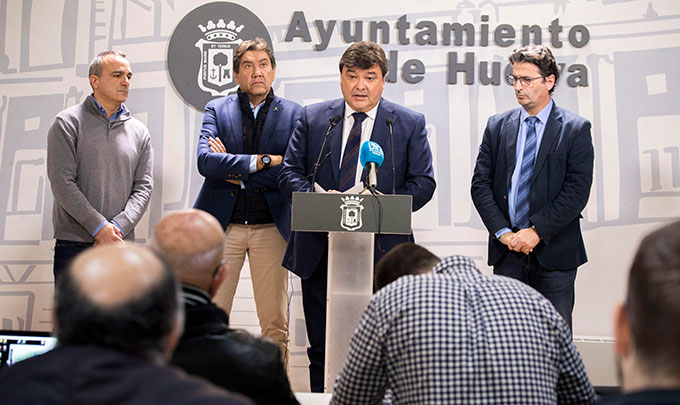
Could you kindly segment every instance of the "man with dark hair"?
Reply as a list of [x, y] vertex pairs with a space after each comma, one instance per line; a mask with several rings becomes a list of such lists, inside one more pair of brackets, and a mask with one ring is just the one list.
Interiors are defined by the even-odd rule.
[[[380, 404], [387, 393], [393, 404], [550, 404], [565, 403], [584, 404], [594, 401], [595, 394], [565, 321], [545, 298], [519, 281], [504, 277], [483, 275], [467, 257], [451, 256], [441, 261], [429, 273], [402, 277], [381, 289], [373, 296], [351, 340], [349, 355], [334, 387], [332, 404]], [[402, 247], [403, 253], [419, 251], [412, 245]]]
[[250, 403], [244, 398], [229, 394], [205, 382], [165, 366], [182, 332], [183, 308], [179, 305], [176, 280], [171, 271], [148, 249], [131, 245], [103, 245], [88, 250], [77, 257], [59, 279], [55, 292], [54, 308], [55, 332], [59, 342], [56, 348], [42, 355], [22, 361], [0, 372], [0, 397], [3, 403], [12, 404], [43, 403], [60, 404], [93, 403], [184, 404], [188, 403], [215, 404], [237, 404]]
[[414, 243], [407, 242], [398, 245], [391, 250], [380, 259], [375, 268], [374, 281], [374, 292], [376, 292], [392, 282], [403, 276], [408, 275], [424, 274], [430, 271], [440, 260], [438, 257], [425, 248]]
[[614, 318], [615, 347], [622, 380], [622, 389], [627, 394], [613, 399], [609, 403], [622, 404], [680, 404], [680, 286], [680, 221], [665, 226], [653, 232], [643, 239], [637, 251], [630, 269], [626, 302], [617, 307]]
[[375, 66], [379, 68], [384, 79], [388, 72], [388, 65], [383, 48], [372, 42], [359, 42], [349, 47], [342, 56], [339, 62], [339, 70], [342, 75], [344, 67], [351, 69], [355, 68], [367, 70]]
[[105, 51], [94, 57], [89, 68], [89, 79], [93, 93], [82, 102], [59, 113], [48, 131], [47, 171], [54, 197], [53, 222], [55, 239], [54, 270], [55, 283], [76, 255], [94, 244], [105, 244], [125, 241], [134, 241], [134, 228], [143, 215], [150, 199], [153, 185], [150, 135], [144, 124], [134, 118], [123, 103], [127, 99], [132, 72], [125, 55], [117, 51]]
[[222, 227], [214, 217], [201, 210], [186, 210], [170, 214], [161, 219], [155, 229], [155, 237], [152, 243], [152, 249], [168, 262], [182, 284], [181, 295], [185, 310], [184, 333], [176, 348], [171, 362], [191, 374], [200, 376], [231, 391], [244, 394], [255, 400], [256, 404], [298, 404], [291, 390], [279, 347], [265, 337], [257, 338], [244, 331], [229, 329], [227, 314], [210, 301], [228, 272], [228, 266], [223, 262], [224, 234]]
[[594, 153], [591, 138], [589, 121], [557, 106], [550, 97], [560, 73], [550, 50], [544, 46], [529, 46], [515, 51], [509, 59], [513, 66], [513, 73], [506, 78], [514, 85], [515, 95], [521, 107], [490, 117], [484, 133], [472, 179], [471, 193], [474, 204], [489, 233], [488, 264], [494, 266], [494, 273], [522, 280], [548, 298], [571, 327], [574, 302], [574, 284], [577, 267], [586, 262], [587, 258], [580, 227], [581, 212], [587, 203], [592, 182]]
[[231, 268], [215, 297], [216, 304], [230, 314], [243, 263], [247, 253], [257, 313], [262, 333], [279, 345], [286, 368], [288, 364], [288, 341], [289, 337], [287, 284], [288, 274], [281, 264], [290, 230], [290, 206], [279, 190], [278, 178], [284, 153], [301, 108], [297, 103], [275, 96], [271, 87], [275, 77], [276, 63], [272, 49], [267, 42], [259, 38], [242, 42], [235, 51], [233, 68], [235, 79], [239, 86], [236, 94], [210, 101], [206, 106], [198, 147], [198, 170], [206, 179], [193, 206], [215, 216], [225, 230], [226, 238], [224, 247], [226, 259]]
[[[424, 116], [382, 98], [388, 67], [384, 51], [375, 43], [359, 42], [351, 45], [340, 59], [340, 86], [344, 98], [306, 106], [291, 138], [279, 177], [281, 189], [290, 200], [293, 192], [306, 192], [314, 189], [310, 177], [316, 166], [317, 157], [322, 157], [316, 172], [316, 181], [322, 188], [331, 192], [343, 192], [362, 182], [365, 175], [358, 158], [360, 144], [370, 140], [380, 144], [387, 158], [379, 170], [377, 190], [383, 193], [392, 193], [394, 183], [397, 194], [412, 195], [412, 210], [417, 211], [430, 200], [435, 190], [435, 182]], [[324, 388], [324, 373], [328, 239], [325, 233], [292, 232], [283, 265], [301, 278], [304, 314], [309, 341], [310, 383], [312, 392], [321, 392]], [[375, 261], [397, 244], [414, 240], [412, 235], [380, 235], [376, 240]], [[390, 145], [390, 129], [394, 136], [394, 151]], [[324, 136], [330, 130], [323, 152]]]

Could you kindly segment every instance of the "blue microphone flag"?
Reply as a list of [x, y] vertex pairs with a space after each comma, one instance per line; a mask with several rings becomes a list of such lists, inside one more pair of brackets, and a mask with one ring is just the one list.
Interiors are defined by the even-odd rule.
[[375, 163], [379, 168], [384, 160], [384, 155], [383, 150], [379, 144], [375, 142], [371, 141], [367, 141], [362, 144], [360, 151], [360, 164], [365, 168], [367, 163], [371, 162]]

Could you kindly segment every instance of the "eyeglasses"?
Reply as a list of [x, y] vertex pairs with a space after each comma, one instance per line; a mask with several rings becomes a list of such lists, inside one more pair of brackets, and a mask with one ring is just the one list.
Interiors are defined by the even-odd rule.
[[226, 264], [227, 262], [226, 258], [223, 258], [220, 263], [215, 269], [213, 273], [213, 278], [219, 272], [220, 268]]
[[511, 85], [515, 85], [513, 84], [518, 81], [523, 87], [530, 87], [531, 85], [533, 80], [544, 78], [543, 76], [533, 77], [534, 78], [527, 77], [521, 76], [523, 77], [518, 77], [511, 74], [508, 74], [506, 77], [507, 82]]

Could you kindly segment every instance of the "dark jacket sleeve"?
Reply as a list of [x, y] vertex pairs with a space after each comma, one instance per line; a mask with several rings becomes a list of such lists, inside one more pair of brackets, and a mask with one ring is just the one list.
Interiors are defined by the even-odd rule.
[[[483, 136], [476, 162], [471, 183], [471, 196], [474, 204], [485, 226], [491, 235], [505, 227], [511, 228], [510, 223], [507, 218], [507, 207], [505, 215], [502, 208], [498, 203], [494, 193], [494, 183], [499, 177], [497, 171], [506, 172], [504, 167], [505, 161], [500, 154], [500, 130], [502, 121], [493, 116], [488, 121]], [[499, 186], [504, 189], [504, 185]]]

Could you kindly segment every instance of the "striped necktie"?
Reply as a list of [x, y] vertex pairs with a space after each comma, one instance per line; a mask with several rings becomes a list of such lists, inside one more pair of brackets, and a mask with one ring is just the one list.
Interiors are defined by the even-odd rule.
[[364, 112], [356, 112], [352, 114], [354, 118], [354, 122], [349, 134], [345, 147], [340, 169], [337, 190], [340, 191], [345, 191], [354, 186], [358, 161], [358, 155], [360, 147], [362, 123], [367, 116]]
[[534, 169], [537, 140], [535, 125], [538, 119], [535, 116], [526, 118], [527, 128], [524, 149], [519, 178], [517, 185], [516, 207], [515, 214], [515, 225], [520, 229], [528, 228], [530, 224], [529, 219], [529, 196], [531, 181]]

